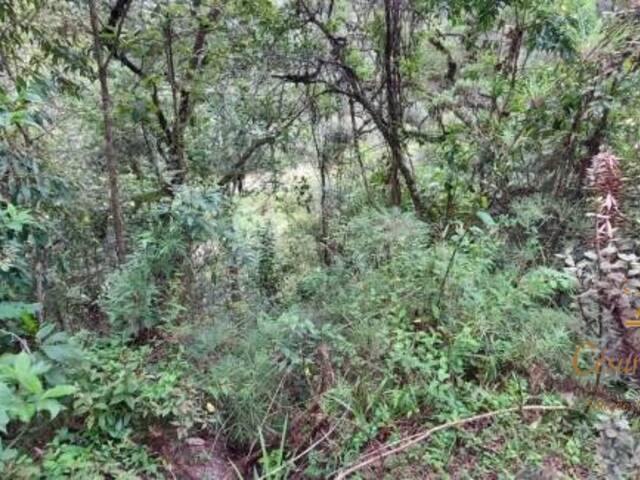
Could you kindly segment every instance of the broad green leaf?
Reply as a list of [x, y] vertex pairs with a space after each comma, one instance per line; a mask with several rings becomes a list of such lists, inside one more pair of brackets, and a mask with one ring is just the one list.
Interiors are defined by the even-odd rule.
[[48, 337], [44, 343], [49, 344], [57, 344], [65, 342], [68, 342], [69, 338], [68, 334], [65, 332], [57, 332]]
[[39, 330], [36, 335], [36, 340], [40, 343], [42, 343], [53, 331], [55, 327], [53, 324], [44, 324]]
[[13, 405], [15, 400], [13, 391], [7, 386], [4, 382], [0, 381], [0, 408], [8, 408]]
[[48, 345], [46, 344], [41, 346], [41, 351], [50, 359], [59, 362], [63, 362], [79, 358], [80, 356], [78, 349], [71, 345], [67, 344], [60, 344]]
[[486, 226], [490, 228], [494, 228], [496, 225], [495, 221], [489, 213], [484, 211], [477, 211], [476, 215], [484, 224]]
[[20, 374], [31, 370], [31, 357], [25, 352], [21, 352], [18, 354], [13, 356], [13, 363], [16, 374]]
[[0, 431], [4, 433], [6, 433], [6, 427], [10, 420], [6, 410], [4, 408], [0, 407]]
[[39, 327], [37, 319], [32, 313], [27, 312], [23, 312], [20, 317], [21, 321], [21, 325], [24, 332], [25, 332], [29, 335], [33, 335], [37, 332]]
[[24, 352], [22, 352], [15, 356], [14, 365], [14, 370], [16, 378], [20, 385], [32, 394], [42, 394], [43, 388], [40, 379], [33, 372], [30, 356]]
[[18, 454], [18, 450], [11, 448], [4, 448], [0, 443], [0, 463], [3, 462], [7, 462], [12, 460], [16, 458]]
[[59, 385], [45, 391], [41, 399], [57, 398], [70, 395], [76, 392], [76, 387], [69, 385]]
[[32, 403], [21, 402], [20, 404], [15, 407], [12, 411], [16, 414], [20, 421], [26, 423], [30, 421], [36, 412], [36, 406]]
[[51, 419], [55, 418], [62, 409], [66, 408], [56, 400], [52, 399], [45, 399], [37, 402], [37, 411], [47, 411], [50, 413]]
[[5, 319], [19, 319], [23, 313], [34, 314], [40, 310], [40, 305], [36, 303], [30, 304], [19, 302], [0, 302], [0, 320]]

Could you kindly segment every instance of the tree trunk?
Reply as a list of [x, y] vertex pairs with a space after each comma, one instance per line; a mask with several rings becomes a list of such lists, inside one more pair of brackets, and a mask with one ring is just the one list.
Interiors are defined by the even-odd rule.
[[330, 266], [332, 262], [331, 254], [328, 243], [329, 241], [329, 224], [328, 222], [329, 214], [327, 202], [327, 183], [330, 149], [328, 142], [326, 140], [321, 144], [318, 138], [317, 132], [318, 118], [318, 112], [314, 97], [307, 86], [307, 95], [309, 102], [311, 113], [310, 117], [311, 123], [311, 132], [319, 169], [320, 177], [320, 231], [318, 236], [319, 252], [322, 261], [326, 266]]
[[97, 10], [96, 9], [95, 0], [89, 0], [90, 19], [93, 37], [94, 56], [97, 66], [101, 95], [101, 99], [104, 127], [105, 153], [108, 175], [108, 181], [110, 197], [110, 206], [116, 241], [116, 254], [119, 264], [124, 261], [126, 251], [124, 235], [124, 225], [120, 201], [116, 158], [113, 146], [113, 122], [111, 112], [111, 99], [108, 87], [107, 70], [107, 62], [103, 61]]
[[35, 263], [33, 268], [34, 274], [36, 299], [41, 308], [38, 310], [37, 315], [38, 323], [40, 326], [44, 324], [45, 320], [46, 291], [45, 288], [45, 278], [47, 269], [46, 260], [46, 247], [42, 247], [37, 245], [35, 247]]
[[184, 184], [186, 177], [186, 172], [187, 168], [185, 158], [185, 154], [183, 132], [176, 132], [169, 153], [170, 154], [171, 166], [174, 171], [174, 174], [171, 181], [171, 186], [173, 193], [175, 193], [175, 189]]
[[388, 130], [388, 140], [390, 153], [389, 174], [390, 203], [394, 206], [401, 206], [401, 189], [399, 179], [400, 164], [403, 160], [401, 139], [399, 135], [402, 121], [401, 82], [399, 67], [401, 40], [401, 31], [400, 18], [401, 0], [385, 0], [385, 18], [386, 30], [384, 60], [385, 78], [387, 98]]
[[394, 206], [401, 206], [401, 188], [399, 180], [400, 173], [404, 179], [417, 215], [421, 219], [425, 219], [426, 211], [423, 201], [412, 172], [404, 163], [403, 144], [401, 133], [403, 121], [402, 86], [400, 69], [401, 55], [401, 22], [402, 0], [385, 0], [385, 17], [386, 31], [384, 60], [385, 80], [387, 96], [387, 125], [385, 137], [390, 151], [389, 180], [390, 194], [390, 203]]
[[320, 203], [320, 208], [321, 220], [320, 225], [321, 229], [320, 234], [320, 240], [322, 252], [322, 258], [323, 262], [326, 266], [330, 266], [332, 262], [329, 244], [328, 219], [329, 214], [327, 200], [327, 166], [328, 162], [326, 148], [320, 153], [319, 157], [320, 167], [321, 192]]

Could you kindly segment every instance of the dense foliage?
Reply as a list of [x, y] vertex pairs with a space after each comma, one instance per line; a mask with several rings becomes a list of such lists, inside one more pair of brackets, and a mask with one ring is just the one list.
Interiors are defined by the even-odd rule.
[[0, 477], [13, 479], [286, 478], [633, 478], [640, 473], [640, 371], [640, 245], [636, 242], [640, 221], [640, 5], [637, 1], [542, 0], [0, 0]]

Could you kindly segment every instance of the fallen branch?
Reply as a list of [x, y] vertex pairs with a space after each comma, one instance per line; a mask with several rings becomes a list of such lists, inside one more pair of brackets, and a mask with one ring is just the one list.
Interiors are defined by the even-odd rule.
[[[570, 410], [570, 407], [559, 405], [552, 406], [530, 405], [528, 406], [514, 407], [478, 415], [455, 421], [448, 422], [421, 433], [415, 434], [395, 442], [386, 445], [375, 451], [363, 456], [358, 463], [347, 468], [337, 473], [334, 480], [343, 480], [352, 474], [377, 461], [400, 452], [430, 437], [434, 434], [440, 431], [493, 417], [510, 413], [525, 411], [553, 411]], [[401, 444], [394, 448], [389, 448], [398, 443]]]

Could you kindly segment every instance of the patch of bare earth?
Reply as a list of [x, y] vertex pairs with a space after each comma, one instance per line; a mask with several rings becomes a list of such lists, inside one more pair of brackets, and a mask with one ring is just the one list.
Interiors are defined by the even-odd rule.
[[164, 460], [170, 478], [178, 480], [233, 480], [237, 478], [235, 471], [230, 461], [230, 456], [223, 443], [219, 438], [210, 438], [192, 437], [180, 440], [165, 430], [159, 430], [152, 431], [150, 446], [154, 452]]

